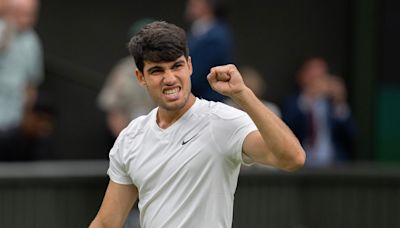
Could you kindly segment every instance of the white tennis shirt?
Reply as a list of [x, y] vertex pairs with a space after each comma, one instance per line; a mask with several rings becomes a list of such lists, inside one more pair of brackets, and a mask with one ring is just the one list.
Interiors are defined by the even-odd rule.
[[194, 105], [176, 122], [166, 129], [160, 129], [156, 122], [157, 107], [146, 116], [142, 116], [132, 121], [127, 128], [122, 131], [110, 153], [110, 166], [107, 172], [111, 180], [120, 184], [133, 184], [138, 188], [139, 196], [140, 223], [142, 228], [227, 228], [232, 226], [234, 193], [236, 189], [240, 165], [243, 161], [242, 154], [242, 145], [245, 138], [249, 133], [257, 129], [248, 115], [244, 112], [221, 103], [197, 99]]

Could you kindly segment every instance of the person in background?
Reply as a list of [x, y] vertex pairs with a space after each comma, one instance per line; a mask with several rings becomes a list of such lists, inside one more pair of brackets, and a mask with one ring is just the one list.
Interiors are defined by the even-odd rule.
[[37, 90], [37, 87], [43, 78], [43, 60], [41, 43], [33, 27], [36, 22], [38, 6], [37, 0], [10, 0], [8, 10], [9, 10], [7, 24], [11, 36], [6, 47], [2, 49], [0, 56], [0, 130], [6, 130], [18, 126], [21, 122], [25, 110], [31, 108], [35, 102]]
[[[107, 125], [112, 135], [112, 142], [114, 142], [117, 137], [124, 128], [128, 125], [130, 121], [142, 115], [146, 114], [155, 107], [153, 102], [145, 89], [139, 85], [136, 79], [135, 72], [136, 66], [132, 57], [128, 56], [119, 61], [113, 68], [107, 78], [105, 83], [98, 96], [98, 105], [106, 114]], [[130, 212], [124, 225], [124, 227], [135, 228], [140, 228], [139, 219], [139, 212], [137, 208], [137, 204], [135, 204]], [[128, 30], [128, 39], [135, 35], [144, 25], [155, 20], [151, 18], [143, 18], [133, 23]]]
[[[132, 119], [149, 112], [155, 106], [146, 90], [139, 85], [135, 77], [134, 71], [136, 67], [133, 60], [129, 55], [119, 61], [113, 68], [107, 78], [98, 96], [98, 104], [101, 109], [106, 112], [106, 119], [108, 127], [114, 139], [118, 136], [122, 129], [126, 127]], [[129, 29], [128, 34], [128, 38], [132, 37], [142, 26], [153, 21], [151, 18], [146, 18], [136, 21]]]
[[[5, 44], [2, 39], [0, 58], [0, 139], [8, 139], [8, 134], [12, 134], [16, 129], [21, 127], [26, 114], [31, 112], [36, 102], [38, 92], [37, 87], [43, 79], [43, 60], [41, 43], [36, 33], [33, 28], [37, 19], [39, 4], [38, 0], [9, 0], [6, 5], [7, 7], [2, 9], [2, 15], [8, 16], [1, 18], [2, 24], [6, 27], [6, 33]], [[0, 151], [4, 154], [8, 151]]]
[[353, 122], [350, 108], [347, 102], [347, 92], [343, 80], [336, 76], [330, 75], [326, 61], [320, 57], [312, 57], [304, 61], [297, 74], [297, 80], [299, 87], [299, 91], [286, 99], [282, 111], [283, 120], [286, 122], [301, 142], [307, 154], [306, 166], [325, 166], [340, 162], [349, 161], [352, 157], [352, 146], [355, 134], [355, 127]]
[[188, 42], [194, 70], [192, 77], [192, 91], [195, 96], [213, 101], [224, 101], [226, 97], [212, 90], [207, 81], [207, 74], [209, 73], [209, 69], [218, 65], [222, 65], [234, 62], [234, 48], [232, 35], [228, 25], [223, 19], [225, 9], [222, 0], [188, 0], [186, 6], [185, 15], [191, 24], [190, 30], [188, 34]]

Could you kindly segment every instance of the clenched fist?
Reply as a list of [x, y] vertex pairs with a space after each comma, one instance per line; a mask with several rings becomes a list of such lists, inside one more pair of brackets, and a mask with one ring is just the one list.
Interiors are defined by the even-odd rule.
[[227, 65], [219, 66], [211, 68], [210, 72], [207, 77], [209, 83], [212, 89], [223, 95], [233, 98], [241, 94], [244, 90], [248, 89], [244, 83], [241, 75], [236, 66], [232, 64]]

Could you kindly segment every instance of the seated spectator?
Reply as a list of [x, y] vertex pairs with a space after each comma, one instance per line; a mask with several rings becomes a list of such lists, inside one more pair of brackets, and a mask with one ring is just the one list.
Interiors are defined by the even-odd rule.
[[306, 151], [307, 157], [306, 166], [324, 166], [333, 164], [338, 162], [349, 161], [352, 157], [352, 147], [355, 131], [350, 108], [347, 102], [347, 92], [343, 80], [336, 76], [331, 76], [328, 71], [328, 66], [325, 60], [319, 57], [313, 57], [305, 61], [300, 68], [297, 74], [297, 80], [299, 87], [299, 91], [286, 99], [282, 111], [283, 119], [296, 135]]

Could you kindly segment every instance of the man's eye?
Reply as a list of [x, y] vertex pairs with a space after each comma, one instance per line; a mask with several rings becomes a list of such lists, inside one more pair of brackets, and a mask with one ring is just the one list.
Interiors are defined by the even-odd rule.
[[175, 69], [179, 69], [182, 65], [183, 64], [176, 64], [176, 66], [175, 64], [173, 68]]
[[151, 71], [151, 74], [158, 74], [162, 72], [161, 70], [155, 70]]

